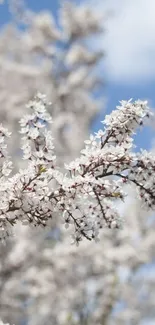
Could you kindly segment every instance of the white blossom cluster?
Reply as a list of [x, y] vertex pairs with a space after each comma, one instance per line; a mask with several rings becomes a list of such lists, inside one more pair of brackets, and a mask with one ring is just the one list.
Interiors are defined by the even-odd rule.
[[[12, 20], [0, 30], [0, 67], [1, 71], [0, 82], [0, 104], [1, 108], [0, 113], [0, 119], [8, 128], [13, 133], [9, 143], [9, 151], [18, 169], [19, 166], [19, 138], [13, 130], [18, 129], [18, 122], [25, 113], [25, 104], [32, 99], [38, 90], [43, 93], [46, 93], [48, 100], [54, 104], [48, 107], [53, 119], [53, 135], [55, 139], [55, 149], [60, 166], [65, 161], [67, 162], [77, 156], [82, 147], [84, 139], [88, 137], [88, 129], [96, 114], [104, 103], [100, 96], [95, 98], [93, 94], [100, 90], [103, 94], [103, 80], [99, 75], [96, 68], [103, 57], [104, 53], [96, 49], [91, 49], [87, 38], [97, 37], [103, 31], [102, 26], [102, 21], [99, 14], [86, 4], [79, 5], [69, 1], [65, 1], [61, 3], [56, 20], [51, 11], [45, 10], [37, 13], [32, 11], [27, 8], [27, 1], [21, 0], [7, 0], [12, 14]], [[20, 29], [21, 24], [25, 27]]]
[[11, 227], [19, 221], [23, 224], [31, 224], [35, 226], [49, 226], [51, 219], [55, 217], [55, 214], [59, 215], [67, 228], [71, 225], [73, 230], [73, 239], [77, 245], [84, 237], [89, 240], [93, 239], [98, 240], [99, 230], [104, 227], [113, 228], [119, 228], [121, 223], [120, 217], [116, 207], [116, 200], [124, 198], [125, 194], [123, 188], [123, 184], [129, 182], [136, 184], [138, 191], [143, 203], [149, 208], [154, 208], [155, 200], [155, 182], [154, 177], [155, 159], [153, 155], [143, 152], [136, 154], [131, 152], [132, 145], [132, 140], [131, 136], [134, 132], [135, 128], [142, 124], [144, 120], [152, 114], [147, 106], [147, 102], [137, 101], [133, 103], [123, 101], [119, 107], [108, 116], [104, 120], [105, 127], [103, 131], [99, 130], [95, 135], [90, 135], [90, 139], [85, 141], [85, 147], [81, 152], [81, 156], [69, 164], [65, 164], [65, 171], [62, 173], [56, 163], [53, 140], [49, 125], [52, 121], [50, 116], [46, 111], [47, 102], [45, 96], [38, 93], [33, 100], [29, 102], [28, 108], [32, 109], [32, 114], [27, 115], [20, 120], [22, 138], [23, 144], [22, 148], [23, 152], [23, 159], [27, 160], [28, 164], [26, 169], [21, 170], [13, 176], [8, 177], [12, 166], [6, 155], [6, 147], [5, 140], [10, 134], [2, 126], [0, 131], [1, 155], [2, 164], [1, 169], [1, 183], [0, 187], [1, 195], [0, 201], [1, 235], [1, 239], [10, 233]]

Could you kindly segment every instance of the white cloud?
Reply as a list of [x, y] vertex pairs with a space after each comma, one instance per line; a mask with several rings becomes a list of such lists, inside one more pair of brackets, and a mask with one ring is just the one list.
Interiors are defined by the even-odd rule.
[[[151, 79], [151, 80], [155, 79], [155, 0], [98, 0], [99, 11], [112, 10], [113, 15], [106, 20], [106, 27], [107, 31], [100, 40], [98, 45], [104, 49], [105, 49], [106, 53], [105, 67], [108, 78], [114, 81], [122, 83], [123, 82], [133, 84], [140, 82], [144, 83]], [[94, 0], [95, 5], [96, 7], [96, 1]]]

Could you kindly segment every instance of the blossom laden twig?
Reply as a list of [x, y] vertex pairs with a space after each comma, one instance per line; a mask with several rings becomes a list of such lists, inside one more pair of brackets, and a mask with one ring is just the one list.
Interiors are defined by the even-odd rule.
[[2, 194], [0, 201], [0, 219], [1, 239], [11, 232], [10, 231], [13, 225], [20, 221], [24, 224], [31, 224], [35, 226], [48, 226], [51, 219], [57, 212], [65, 224], [66, 229], [70, 226], [73, 228], [73, 239], [77, 244], [84, 238], [91, 240], [93, 239], [98, 240], [99, 232], [103, 227], [114, 228], [120, 228], [121, 222], [116, 206], [115, 201], [119, 199], [123, 200], [125, 195], [124, 190], [124, 181], [129, 183], [131, 182], [135, 184], [142, 202], [149, 208], [154, 208], [155, 204], [155, 179], [154, 175], [155, 165], [155, 156], [144, 151], [140, 153], [132, 153], [133, 141], [132, 137], [137, 127], [143, 124], [145, 119], [152, 115], [147, 105], [147, 102], [137, 101], [133, 103], [123, 101], [119, 107], [108, 116], [106, 116], [103, 123], [105, 126], [104, 130], [100, 130], [85, 141], [85, 147], [81, 152], [81, 156], [67, 165], [65, 163], [65, 170], [63, 174], [57, 166], [52, 135], [48, 125], [53, 121], [46, 110], [47, 103], [45, 95], [38, 93], [33, 100], [29, 103], [27, 107], [32, 110], [32, 114], [26, 116], [20, 120], [23, 147], [23, 159], [28, 160], [28, 166], [26, 170], [21, 170], [13, 176], [8, 177], [10, 169], [11, 163], [5, 161], [5, 153], [3, 155], [4, 139], [8, 134], [6, 130], [1, 127], [0, 131], [1, 155], [4, 160], [2, 167], [3, 175], [0, 190]]

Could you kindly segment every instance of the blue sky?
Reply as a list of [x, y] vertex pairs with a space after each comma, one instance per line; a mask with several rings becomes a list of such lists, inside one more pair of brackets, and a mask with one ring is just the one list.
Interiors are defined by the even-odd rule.
[[[155, 1], [153, 0], [103, 0], [92, 0], [91, 4], [101, 12], [105, 12], [105, 22], [106, 32], [100, 39], [96, 41], [96, 46], [105, 50], [106, 56], [102, 66], [102, 73], [104, 73], [107, 85], [106, 87], [105, 94], [107, 97], [107, 110], [108, 112], [116, 106], [119, 100], [125, 99], [127, 100], [131, 98], [136, 99], [147, 99], [151, 108], [155, 108]], [[148, 149], [152, 148], [152, 138], [154, 138], [155, 133], [155, 129], [146, 128], [136, 136], [136, 143], [138, 147], [142, 147]]]
[[[105, 58], [99, 68], [99, 72], [104, 76], [106, 86], [104, 90], [104, 94], [106, 98], [106, 113], [109, 113], [118, 103], [121, 99], [147, 99], [151, 107], [155, 108], [155, 0], [87, 0], [77, 0], [76, 3], [81, 3], [86, 2], [103, 14], [103, 24], [106, 28], [106, 32], [97, 40], [92, 45], [105, 51]], [[32, 10], [37, 11], [48, 9], [57, 17], [60, 0], [24, 0]], [[152, 145], [152, 140], [155, 135], [155, 129], [146, 128], [136, 136], [136, 142], [138, 149], [141, 147], [150, 149]], [[6, 4], [0, 6], [0, 25], [2, 25], [11, 18]], [[94, 132], [101, 126], [99, 121], [104, 119], [104, 114], [102, 111], [100, 115], [95, 121], [92, 128]]]

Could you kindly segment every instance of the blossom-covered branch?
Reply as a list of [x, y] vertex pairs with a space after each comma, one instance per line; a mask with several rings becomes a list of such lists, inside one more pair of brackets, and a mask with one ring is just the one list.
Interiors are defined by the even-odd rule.
[[65, 163], [65, 171], [63, 172], [57, 167], [52, 135], [48, 125], [53, 121], [46, 110], [47, 103], [45, 95], [38, 93], [33, 100], [28, 103], [27, 108], [32, 110], [32, 114], [26, 116], [20, 120], [23, 147], [23, 159], [27, 160], [28, 164], [26, 169], [21, 170], [13, 176], [9, 177], [12, 165], [7, 156], [5, 140], [9, 135], [8, 131], [1, 126], [0, 132], [1, 172], [1, 184], [0, 188], [1, 194], [0, 202], [1, 234], [1, 239], [10, 233], [11, 227], [20, 221], [24, 224], [31, 224], [35, 226], [49, 226], [52, 218], [58, 213], [67, 228], [71, 225], [73, 229], [73, 235], [74, 241], [78, 244], [84, 237], [89, 240], [98, 239], [100, 229], [104, 227], [115, 228], [119, 228], [121, 223], [120, 217], [116, 207], [116, 200], [123, 199], [125, 194], [123, 188], [124, 183], [133, 182], [137, 187], [138, 193], [144, 204], [149, 208], [153, 208], [155, 204], [155, 180], [153, 174], [155, 167], [155, 157], [144, 151], [140, 153], [134, 153], [131, 151], [133, 144], [132, 136], [136, 128], [152, 115], [147, 105], [147, 102], [137, 101], [133, 103], [130, 101], [122, 101], [120, 106], [108, 116], [106, 116], [103, 122], [105, 128], [90, 136], [90, 139], [85, 141], [85, 147], [81, 152], [81, 156], [67, 165]]

